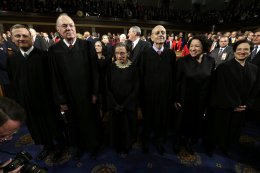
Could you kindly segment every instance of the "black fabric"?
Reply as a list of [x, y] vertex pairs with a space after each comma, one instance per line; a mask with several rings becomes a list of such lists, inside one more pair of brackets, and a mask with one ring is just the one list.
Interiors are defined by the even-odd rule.
[[60, 129], [57, 122], [61, 121], [59, 116], [58, 118], [58, 109], [54, 105], [52, 98], [51, 90], [50, 85], [48, 63], [47, 52], [34, 48], [26, 60], [20, 51], [15, 53], [12, 57], [8, 57], [8, 71], [11, 83], [15, 93], [15, 100], [22, 105], [25, 109], [27, 113], [27, 117], [26, 122], [33, 139], [36, 144], [42, 144], [51, 143], [52, 140], [59, 138], [61, 134]]
[[110, 113], [109, 121], [110, 141], [109, 141], [111, 145], [116, 147], [119, 151], [128, 150], [136, 139], [137, 135], [137, 100], [139, 85], [138, 80], [139, 82], [137, 70], [133, 64], [126, 68], [119, 68], [113, 62], [110, 66], [108, 71], [107, 82], [107, 101], [108, 109]]
[[77, 39], [73, 47], [69, 49], [66, 44], [62, 41], [54, 45], [49, 48], [50, 66], [52, 74], [52, 79], [53, 91], [56, 105], [67, 104], [69, 109], [69, 113], [72, 117], [71, 122], [73, 129], [73, 134], [75, 145], [83, 149], [90, 150], [95, 149], [99, 145], [100, 117], [94, 113], [94, 105], [91, 103], [93, 95], [97, 96], [98, 92], [98, 79], [97, 56], [93, 45], [91, 42]]
[[144, 129], [143, 130], [144, 140], [148, 140], [151, 132], [153, 131], [154, 135], [154, 140], [162, 142], [162, 141], [167, 135], [169, 128], [169, 120], [170, 116], [173, 116], [174, 97], [175, 83], [175, 67], [176, 55], [172, 50], [165, 48], [161, 55], [158, 55], [156, 51], [151, 47], [143, 52], [143, 56], [140, 58], [141, 84], [141, 93], [140, 91], [141, 98], [141, 105], [143, 116]]
[[245, 122], [245, 111], [239, 112], [235, 112], [234, 109], [239, 106], [246, 105], [248, 109], [253, 102], [253, 101], [256, 94], [259, 89], [259, 82], [258, 69], [254, 64], [247, 63], [243, 66], [238, 62], [234, 59], [222, 64], [218, 67], [214, 73], [212, 87], [211, 92], [210, 105], [209, 110], [206, 116], [207, 120], [207, 130], [208, 134], [207, 137], [210, 142], [215, 144], [228, 150], [230, 145], [233, 143], [238, 142], [242, 127]]
[[195, 140], [199, 138], [201, 134], [203, 118], [206, 109], [206, 105], [208, 101], [209, 90], [210, 86], [212, 72], [214, 71], [215, 65], [214, 59], [208, 56], [203, 56], [201, 64], [195, 59], [189, 55], [185, 56], [185, 57], [178, 59], [176, 67], [177, 67], [176, 74], [176, 102], [180, 103], [182, 106], [178, 122], [181, 123], [176, 125], [181, 128], [178, 130], [184, 135], [191, 138]]

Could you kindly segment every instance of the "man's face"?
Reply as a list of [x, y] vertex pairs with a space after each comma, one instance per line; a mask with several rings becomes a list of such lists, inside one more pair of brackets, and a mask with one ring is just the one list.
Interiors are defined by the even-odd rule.
[[256, 45], [260, 45], [260, 32], [255, 32], [253, 39], [253, 43]]
[[0, 143], [1, 143], [7, 140], [11, 140], [13, 138], [13, 134], [15, 134], [20, 127], [21, 126], [21, 122], [19, 121], [17, 121], [11, 120], [10, 119], [8, 120], [1, 126], [0, 127]]
[[17, 46], [23, 50], [26, 51], [33, 45], [32, 40], [32, 38], [30, 32], [25, 28], [17, 28], [19, 29], [14, 29], [11, 31], [12, 35], [12, 40], [15, 44]]
[[134, 41], [135, 40], [136, 32], [134, 32], [132, 28], [130, 28], [128, 34], [128, 36], [129, 40]]
[[76, 37], [76, 30], [75, 25], [73, 21], [70, 17], [66, 16], [62, 16], [61, 18], [60, 16], [58, 23], [57, 30], [62, 37], [68, 41], [74, 40]]
[[162, 26], [156, 26], [152, 31], [152, 35], [151, 37], [153, 42], [157, 44], [163, 44], [165, 42], [166, 38], [166, 31], [164, 27]]
[[226, 37], [221, 37], [219, 41], [220, 48], [221, 47], [226, 47], [228, 44], [228, 38]]

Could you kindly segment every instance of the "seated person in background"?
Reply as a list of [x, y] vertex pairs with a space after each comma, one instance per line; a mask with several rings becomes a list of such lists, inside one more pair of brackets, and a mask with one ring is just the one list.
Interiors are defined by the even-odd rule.
[[[5, 97], [0, 97], [0, 144], [7, 140], [11, 140], [13, 136], [20, 127], [23, 121], [25, 120], [26, 116], [25, 112], [21, 106], [16, 103], [12, 100]], [[13, 160], [11, 159], [10, 159], [7, 161], [2, 165], [0, 165], [0, 173], [4, 172], [3, 171], [2, 168], [7, 165]], [[23, 166], [19, 166], [19, 167], [8, 173], [18, 173], [22, 167]]]

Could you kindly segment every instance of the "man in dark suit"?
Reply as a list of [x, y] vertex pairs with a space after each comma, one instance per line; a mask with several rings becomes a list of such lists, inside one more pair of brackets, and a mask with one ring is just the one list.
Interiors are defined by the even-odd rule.
[[34, 30], [36, 29], [30, 28], [29, 30], [31, 33], [33, 40], [33, 46], [36, 47], [41, 50], [47, 50], [47, 47], [45, 43], [44, 42], [43, 38], [41, 36], [37, 35], [36, 31]]
[[[61, 156], [61, 152], [57, 153], [62, 148], [56, 148], [64, 144], [63, 135], [60, 122], [61, 120], [61, 116], [59, 116], [59, 109], [56, 109], [54, 102], [51, 98], [51, 90], [49, 78], [49, 74], [47, 52], [39, 49], [33, 46], [33, 38], [28, 28], [24, 25], [16, 24], [10, 30], [12, 34], [12, 40], [20, 50], [15, 52], [7, 58], [7, 68], [9, 77], [15, 96], [15, 100], [24, 108], [27, 113], [26, 123], [33, 140], [36, 145], [43, 145], [43, 149], [37, 157], [38, 160], [43, 160], [50, 154], [56, 150], [56, 156]], [[60, 145], [55, 145], [59, 143]]]
[[210, 54], [210, 56], [214, 58], [216, 63], [216, 67], [222, 63], [227, 61], [233, 58], [234, 57], [234, 53], [233, 52], [232, 47], [228, 46], [228, 37], [224, 36], [223, 36], [221, 37], [220, 38], [219, 43], [220, 47], [219, 48], [215, 48]]
[[134, 26], [129, 29], [128, 36], [130, 38], [128, 38], [131, 42], [131, 46], [130, 44], [131, 49], [131, 53], [130, 58], [132, 62], [136, 65], [138, 64], [140, 57], [144, 51], [150, 47], [151, 47], [151, 44], [148, 42], [144, 41], [140, 39], [141, 34], [141, 30], [140, 27], [136, 26]]
[[47, 48], [47, 50], [50, 46], [54, 44], [54, 41], [53, 40], [49, 38], [48, 34], [44, 32], [43, 35], [43, 39], [45, 44]]
[[[254, 48], [252, 52], [250, 57], [248, 58], [250, 62], [258, 66], [259, 70], [260, 68], [260, 28], [259, 28], [254, 31], [253, 39], [252, 41], [254, 45]], [[252, 108], [247, 111], [248, 115], [249, 118], [258, 121], [259, 124], [260, 122], [260, 91], [257, 95], [257, 96], [253, 105]], [[259, 91], [259, 87], [258, 90]]]

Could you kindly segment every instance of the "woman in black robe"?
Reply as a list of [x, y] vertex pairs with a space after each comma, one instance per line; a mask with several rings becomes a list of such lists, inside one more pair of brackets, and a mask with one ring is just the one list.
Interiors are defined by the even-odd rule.
[[205, 141], [206, 145], [207, 155], [212, 155], [213, 148], [216, 146], [225, 154], [229, 154], [230, 145], [238, 142], [244, 122], [245, 118], [245, 110], [251, 107], [254, 100], [255, 95], [259, 92], [259, 70], [256, 65], [247, 62], [246, 60], [250, 55], [250, 51], [253, 48], [250, 42], [244, 40], [236, 42], [233, 46], [234, 54], [235, 58], [227, 62], [222, 64], [218, 67], [214, 73], [213, 78], [213, 82], [211, 92], [210, 107], [206, 117], [207, 121], [207, 127], [206, 131], [207, 133]]
[[208, 51], [208, 45], [204, 38], [199, 36], [197, 36], [192, 38], [188, 44], [190, 54], [182, 58], [179, 58], [177, 62], [176, 79], [176, 99], [175, 106], [178, 112], [176, 121], [177, 139], [174, 148], [178, 154], [180, 147], [184, 147], [190, 154], [194, 154], [192, 147], [198, 140], [201, 137], [202, 129], [203, 118], [206, 110], [206, 106], [209, 87], [210, 85], [211, 75], [215, 67], [215, 63], [213, 58], [206, 55]]
[[129, 54], [129, 51], [127, 47], [124, 43], [118, 43], [115, 48], [116, 61], [111, 64], [108, 70], [106, 83], [107, 85], [107, 108], [110, 113], [109, 120], [110, 142], [111, 145], [116, 148], [117, 152], [125, 156], [136, 138], [137, 126], [137, 106], [138, 84], [138, 76], [136, 68], [128, 58]]
[[103, 118], [107, 111], [106, 100], [106, 95], [105, 78], [107, 70], [108, 67], [112, 60], [112, 59], [107, 56], [107, 53], [105, 45], [102, 44], [101, 41], [97, 41], [96, 43], [95, 41], [95, 48], [97, 55], [98, 60], [99, 78], [99, 92], [97, 104], [96, 104], [98, 108], [97, 108], [100, 113], [102, 118]]

